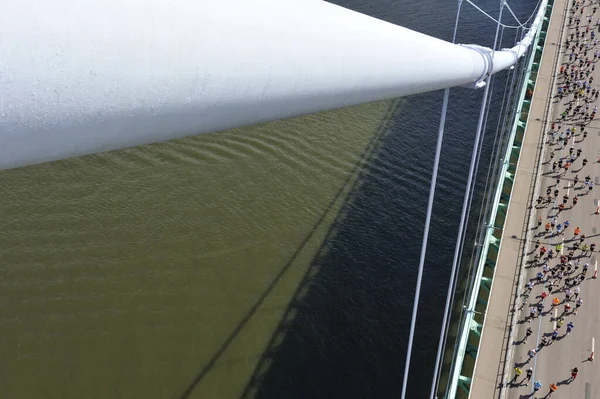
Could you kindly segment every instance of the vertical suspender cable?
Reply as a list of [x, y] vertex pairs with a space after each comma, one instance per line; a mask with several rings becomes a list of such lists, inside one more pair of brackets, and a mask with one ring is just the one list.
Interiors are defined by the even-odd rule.
[[417, 278], [416, 289], [413, 307], [409, 337], [402, 387], [401, 399], [406, 399], [406, 392], [414, 335], [422, 278], [426, 251], [434, 197], [443, 137], [444, 127], [448, 105], [449, 93], [449, 89], [445, 88], [444, 93], [441, 118], [438, 133], [437, 143], [431, 182], [425, 223]]
[[[442, 106], [442, 115], [440, 121], [439, 128], [439, 132], [440, 136], [443, 135], [445, 124], [446, 110], [447, 112], [449, 90], [447, 88], [444, 95], [444, 102]], [[431, 399], [433, 399], [435, 391], [435, 387], [437, 382], [437, 376], [439, 371], [439, 367], [441, 355], [439, 348], [436, 358], [435, 367], [433, 378], [431, 392]], [[463, 0], [458, 0], [458, 5], [453, 34], [452, 43], [456, 43], [456, 38], [459, 20], [462, 4]], [[438, 142], [441, 142], [441, 138], [438, 138]], [[405, 376], [408, 374], [405, 369]], [[408, 344], [412, 344], [411, 340]]]
[[[450, 312], [452, 311], [454, 304], [459, 273], [455, 273], [454, 279], [449, 281], [446, 303], [446, 311], [444, 315], [444, 319], [438, 345], [438, 352], [436, 357], [435, 370], [432, 382], [432, 391], [437, 389], [441, 372], [442, 355], [446, 346], [450, 324]], [[466, 218], [467, 223], [469, 221], [476, 183], [476, 177], [478, 173], [485, 134], [489, 117], [491, 106], [488, 106], [485, 115], [479, 147], [475, 164], [474, 178], [471, 185], [468, 199]], [[461, 245], [457, 265], [457, 271], [459, 270], [462, 263], [462, 257], [466, 238], [467, 228], [462, 230]], [[492, 101], [493, 97], [494, 87], [496, 80], [496, 75], [493, 75], [491, 80], [488, 101]], [[481, 211], [478, 217], [477, 226], [480, 226], [483, 214], [487, 209], [482, 202], [481, 206]], [[504, 99], [506, 95], [509, 79], [507, 80], [503, 94], [502, 106], [504, 104]], [[494, 153], [498, 139], [498, 135], [494, 135], [494, 139], [492, 153]], [[498, 44], [501, 46], [503, 37], [504, 27], [502, 26]], [[488, 182], [486, 178], [485, 188]], [[489, 177], [489, 173], [485, 176]]]
[[[438, 131], [438, 135], [430, 188], [426, 218], [421, 249], [415, 295], [412, 314], [407, 353], [405, 361], [405, 365], [402, 388], [401, 399], [405, 399], [407, 387], [414, 336], [422, 279], [428, 239], [429, 230], [438, 172], [446, 117], [449, 99], [449, 88], [445, 88], [444, 93], [440, 121]], [[462, 0], [458, 0], [458, 6], [453, 37], [453, 44], [455, 42]]]
[[[509, 71], [510, 78], [506, 82], [509, 89], [508, 97], [503, 97], [502, 104], [504, 109], [500, 111], [500, 116], [495, 134], [498, 135], [499, 130], [501, 134], [498, 143], [500, 145], [494, 153], [494, 157], [489, 166], [486, 181], [486, 187], [488, 187], [488, 183], [494, 183], [501, 168], [498, 162], [508, 131], [506, 127], [508, 123], [509, 115], [508, 105], [512, 103], [513, 99], [513, 88], [521, 86], [519, 84], [515, 85], [517, 74], [516, 69]], [[471, 260], [466, 282], [467, 287], [473, 286], [472, 275], [473, 267], [474, 263], [473, 259], [479, 259], [482, 247], [475, 245], [471, 254]], [[489, 211], [493, 196], [487, 194], [487, 200], [485, 208], [485, 214], [481, 214], [477, 225], [481, 227], [481, 220], [487, 216]], [[462, 303], [464, 306], [470, 296], [470, 289], [466, 290]], [[484, 235], [482, 230], [478, 227], [476, 242], [479, 242]], [[465, 312], [461, 312], [458, 324], [460, 329], [463, 324]], [[519, 40], [519, 32], [517, 31], [514, 41], [515, 45]], [[457, 339], [452, 349], [455, 353], [457, 349], [458, 341]], [[524, 34], [522, 32], [521, 38]]]
[[[445, 308], [441, 331], [436, 364], [436, 369], [434, 373], [434, 380], [439, 366], [439, 360], [443, 347], [443, 336], [449, 312], [449, 308], [453, 291], [454, 281], [457, 270], [458, 258], [462, 244], [462, 239], [465, 223], [471, 188], [482, 130], [487, 105], [491, 79], [491, 74], [487, 78], [483, 96], [474, 144], [467, 183], [465, 193], [455, 249]], [[501, 0], [499, 14], [494, 41], [493, 52], [497, 48], [503, 10], [507, 0]], [[435, 392], [435, 380], [430, 393], [430, 398], [434, 398]]]
[[[518, 84], [515, 85], [517, 75], [516, 69], [512, 71], [512, 76], [509, 87], [509, 92], [506, 107], [496, 129], [496, 135], [498, 134], [498, 130], [501, 129], [501, 136], [499, 141], [500, 145], [503, 145], [507, 135], [508, 131], [509, 130], [504, 127], [510, 124], [509, 109], [508, 105], [514, 101], [514, 87], [521, 87], [523, 73], [521, 73], [518, 80]], [[497, 176], [501, 169], [501, 167], [498, 163], [502, 147], [499, 147], [488, 170], [488, 178], [486, 178], [486, 187], [490, 182], [494, 183]], [[471, 255], [471, 259], [479, 259], [482, 246], [475, 246]], [[471, 284], [471, 278], [472, 266], [471, 266], [466, 280], [469, 287]], [[493, 196], [488, 195], [486, 206], [486, 209], [489, 209]], [[515, 45], [519, 40], [519, 34], [518, 31], [514, 39]], [[464, 304], [468, 297], [466, 294], [462, 303]], [[481, 226], [481, 218], [478, 222], [478, 226]], [[478, 234], [479, 239], [484, 236]], [[521, 35], [521, 40], [524, 35], [524, 31]], [[505, 102], [503, 98], [503, 107]], [[476, 248], [476, 255], [474, 253]]]

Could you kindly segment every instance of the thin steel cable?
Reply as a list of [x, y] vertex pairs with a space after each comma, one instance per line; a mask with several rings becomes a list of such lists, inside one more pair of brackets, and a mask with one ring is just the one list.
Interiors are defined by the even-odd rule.
[[[491, 181], [495, 181], [501, 169], [498, 160], [504, 147], [502, 144], [506, 140], [506, 136], [510, 130], [507, 127], [507, 120], [511, 111], [506, 106], [504, 114], [499, 122], [497, 129], [501, 127], [501, 137], [499, 141], [500, 145], [495, 153], [494, 161], [490, 165], [488, 173], [492, 170], [492, 176]], [[463, 296], [462, 305], [464, 307], [473, 289], [473, 272], [474, 260], [479, 258], [482, 246], [474, 245], [472, 251], [470, 265], [466, 279], [466, 286], [469, 287]], [[493, 198], [488, 193], [486, 207], [480, 214], [478, 225], [477, 237], [476, 242], [481, 241], [484, 231], [481, 227], [481, 218], [488, 216], [491, 209], [490, 205]], [[516, 72], [518, 69], [516, 68], [512, 70], [512, 77], [510, 81], [508, 98], [506, 104], [508, 105], [512, 99], [515, 86], [515, 81], [519, 75], [519, 81], [521, 82], [525, 73], [518, 75]], [[461, 311], [458, 322], [459, 331], [464, 323], [465, 313]], [[460, 340], [456, 339], [453, 348], [453, 352], [456, 352], [459, 341]], [[519, 41], [517, 32], [514, 39], [515, 43]], [[455, 367], [454, 363], [452, 363], [451, 370]], [[474, 256], [476, 250], [477, 254]], [[490, 186], [486, 183], [488, 187]], [[448, 388], [447, 386], [446, 393]]]
[[522, 23], [520, 21], [516, 15], [515, 14], [510, 7], [508, 3], [506, 3], [506, 7], [509, 11], [510, 13], [517, 22], [521, 28], [526, 26]]
[[[492, 148], [492, 158], [489, 163], [488, 170], [486, 174], [486, 180], [484, 186], [484, 193], [483, 197], [486, 198], [486, 204], [482, 207], [478, 218], [476, 235], [476, 244], [482, 237], [482, 223], [488, 215], [492, 199], [490, 192], [496, 179], [497, 171], [499, 166], [497, 163], [503, 148], [502, 144], [506, 138], [507, 131], [504, 127], [509, 114], [508, 108], [504, 106], [511, 101], [516, 75], [516, 68], [509, 72], [506, 81], [501, 104], [501, 109], [499, 113], [498, 121], [494, 136], [494, 142]], [[467, 277], [467, 281], [469, 280], [474, 259], [478, 259], [481, 246], [474, 245], [471, 252], [471, 266]], [[462, 250], [459, 259], [460, 266], [462, 259]], [[515, 36], [515, 43], [518, 42], [517, 36]], [[474, 257], [476, 249], [478, 254]], [[507, 90], [508, 92], [508, 100], [507, 97]]]
[[[431, 390], [431, 399], [434, 399], [434, 396], [438, 379], [442, 353], [441, 349], [441, 345], [442, 337], [440, 337], [440, 345], [436, 356], [435, 367], [433, 375]], [[444, 101], [442, 107], [442, 115], [440, 121], [439, 130], [441, 136], [444, 130], [445, 124], [446, 114], [448, 103], [449, 94], [449, 90], [447, 89], [444, 94]], [[462, 4], [462, 0], [458, 0], [458, 5], [453, 35], [452, 43], [455, 43], [456, 39], [459, 20]]]
[[[513, 88], [519, 87], [525, 74], [517, 75], [515, 67], [512, 76], [507, 103], [507, 105], [512, 101], [514, 101], [513, 96], [515, 92]], [[471, 255], [471, 265], [467, 276], [468, 286], [472, 286], [471, 276], [474, 263], [473, 260], [478, 259], [482, 247], [475, 245]], [[501, 165], [497, 164], [502, 150], [501, 146], [495, 154], [495, 158], [493, 162], [490, 166], [490, 168], [494, 167], [491, 182], [495, 181]], [[507, 121], [511, 112], [508, 107], [506, 107], [502, 120], [501, 126], [503, 126], [501, 143], [505, 140], [507, 133]], [[477, 237], [482, 238], [480, 235], [481, 219], [478, 224], [479, 228], [478, 227]], [[493, 197], [488, 196], [488, 203], [485, 208], [489, 208], [492, 198]], [[519, 85], [515, 85], [515, 80], [519, 75]], [[519, 42], [518, 33], [515, 36], [515, 43]], [[463, 299], [463, 306], [468, 298], [466, 294]], [[477, 255], [473, 256], [474, 251], [477, 250]], [[487, 179], [486, 181], [486, 186], [489, 186]], [[524, 33], [522, 31], [521, 40]]]
[[497, 23], [497, 25], [507, 28], [512, 29], [517, 29], [523, 27], [521, 26], [514, 26], [502, 24], [500, 21], [494, 18], [487, 13], [482, 9], [475, 4], [470, 0], [463, 0], [465, 1], [471, 5], [485, 16]]
[[[512, 81], [510, 86], [509, 101], [507, 105], [516, 100], [518, 93], [515, 89], [517, 87], [521, 87], [525, 76], [525, 70], [523, 70], [521, 74], [517, 75], [516, 73], [513, 74]], [[505, 110], [502, 126], [505, 126], [502, 141], [505, 141], [509, 132], [509, 128], [517, 115], [513, 112], [511, 116], [511, 111], [507, 106]], [[494, 173], [492, 176], [492, 182], [497, 181], [503, 165], [499, 161], [503, 147], [500, 147], [498, 152], [496, 152], [496, 156], [494, 162]], [[469, 279], [468, 277], [469, 285], [472, 289], [474, 276], [472, 274], [474, 264], [472, 261], [469, 273]], [[477, 251], [474, 258], [475, 262], [480, 256], [482, 245], [475, 246]], [[481, 229], [478, 240], [481, 241], [485, 235], [485, 229]], [[488, 195], [488, 213], [490, 209], [489, 206], [493, 198]], [[464, 306], [470, 295], [466, 295], [463, 299], [463, 304]], [[518, 85], [514, 84], [518, 75]]]
[[539, 7], [542, 0], [538, 0], [538, 2], [535, 7], [534, 10], [527, 20], [524, 23], [523, 21], [523, 25], [525, 25], [537, 14], [537, 10], [539, 10]]
[[[512, 97], [513, 96], [512, 100], [513, 102], [517, 99], [518, 91], [514, 90], [517, 87], [522, 87], [523, 82], [526, 74], [526, 70], [523, 70], [521, 74], [513, 74], [513, 78], [510, 86], [512, 91], [509, 95], [509, 105]], [[507, 136], [510, 132], [510, 128], [518, 114], [512, 113], [507, 106], [505, 114], [503, 125], [505, 128], [502, 139], [505, 142]], [[494, 169], [494, 173], [492, 181], [496, 181], [501, 178], [502, 164], [504, 162], [499, 162], [499, 159], [502, 153], [504, 146], [499, 148], [499, 150], [496, 154]], [[467, 302], [473, 290], [474, 276], [472, 273], [475, 263], [472, 263], [469, 273], [470, 276], [469, 281], [470, 292], [463, 298], [463, 307]], [[477, 260], [480, 256], [482, 248], [482, 245], [478, 245], [476, 254], [473, 259]], [[481, 229], [478, 241], [481, 241], [485, 236], [485, 229]], [[493, 198], [489, 195], [488, 200], [490, 205]], [[518, 83], [516, 86], [514, 83], [517, 76], [518, 76]], [[488, 214], [486, 217], [490, 215], [491, 207], [490, 209], [488, 204]], [[503, 144], [508, 144], [508, 141]]]
[[[471, 186], [473, 179], [482, 130], [488, 102], [488, 96], [490, 89], [491, 75], [488, 75], [481, 105], [476, 134], [473, 147], [469, 172], [463, 203], [463, 205], [454, 255], [446, 301], [442, 325], [442, 329], [440, 335], [442, 336], [444, 332], [444, 326], [446, 325], [449, 311], [449, 304], [454, 291], [452, 288], [457, 270], [458, 258], [462, 244], [462, 238], [465, 225], [466, 217], [470, 196]], [[501, 23], [497, 22], [493, 48], [494, 53], [498, 44]], [[506, 1], [502, 0], [499, 13], [498, 21], [501, 20], [503, 11]], [[440, 352], [440, 348], [442, 339], [440, 339], [440, 345], [438, 348], [438, 355]], [[433, 388], [430, 393], [432, 399], [434, 394]]]
[[[407, 353], [405, 361], [405, 365], [402, 388], [401, 399], [405, 399], [414, 337], [420, 292], [429, 231], [437, 178], [446, 117], [449, 99], [449, 88], [445, 88], [444, 93], [440, 121], [438, 131], [438, 135], [431, 182], [430, 185], [430, 191], [426, 216], [425, 227], [422, 242], [417, 279], [415, 296], [413, 306]], [[457, 30], [462, 2], [464, 0], [458, 0], [458, 8], [456, 17], [452, 43], [454, 43], [456, 39]]]
[[537, 14], [536, 12], [539, 8], [539, 7], [541, 0], [538, 0], [538, 2], [535, 8], [534, 7], [534, 11], [525, 22], [521, 23], [520, 21], [510, 7], [507, 1], [506, 5], [507, 9], [508, 9], [515, 20], [519, 23], [520, 27], [525, 28], [525, 27], [533, 17], [533, 16]]
[[[434, 393], [437, 392], [437, 382], [439, 380], [441, 369], [441, 358], [447, 343], [448, 332], [450, 324], [450, 315], [454, 304], [459, 273], [455, 273], [454, 280], [450, 280], [447, 293], [445, 311], [440, 334], [437, 353], [433, 380], [432, 385], [430, 398], [434, 399]], [[487, 129], [487, 123], [491, 107], [487, 107], [480, 142], [477, 158], [475, 162], [476, 167], [473, 175], [477, 177], [485, 133]], [[469, 194], [469, 200], [467, 206], [466, 220], [469, 221], [476, 183], [476, 177], [472, 182]], [[457, 272], [460, 268], [462, 258], [462, 254], [464, 250], [464, 245], [466, 238], [467, 229], [465, 228], [462, 233], [462, 244], [459, 252], [459, 256], [457, 264]], [[488, 101], [492, 100], [496, 80], [493, 74], [491, 81], [491, 87], [488, 97]], [[500, 35], [499, 43], [502, 43], [504, 27], [502, 27]], [[496, 136], [494, 142], [494, 148], [496, 141]]]
[[[477, 176], [479, 169], [481, 155], [485, 133], [487, 130], [487, 124], [491, 107], [487, 107], [483, 128], [483, 133], [475, 165], [476, 165], [474, 175]], [[471, 186], [469, 201], [467, 208], [466, 220], [468, 221], [470, 217], [471, 209], [476, 183], [476, 179], [474, 179]], [[459, 254], [457, 266], [459, 269], [462, 262], [462, 257], [464, 250], [464, 246], [466, 238], [467, 229], [463, 229], [462, 243]], [[498, 118], [500, 122], [508, 85], [509, 78], [507, 75], [506, 83], [504, 89], [501, 109]], [[492, 101], [496, 78], [493, 74], [490, 86], [490, 92], [488, 97], [488, 101]], [[458, 278], [458, 272], [455, 277], [452, 296], [449, 309], [452, 309], [455, 297], [455, 290]], [[498, 137], [498, 124], [494, 136], [494, 140], [491, 153], [495, 154]], [[479, 214], [478, 218], [476, 236], [478, 235], [481, 226], [482, 216], [486, 212], [484, 211]], [[484, 186], [484, 199], [488, 187], [489, 167], [486, 176], [486, 182]], [[498, 41], [498, 47], [501, 47], [504, 33], [504, 27], [502, 27], [499, 40]], [[487, 210], [487, 206], [484, 208], [482, 203], [482, 210]], [[448, 320], [448, 329], [450, 320]], [[447, 339], [444, 336], [444, 341]]]
[[444, 126], [447, 112], [449, 93], [449, 88], [445, 88], [444, 93], [441, 118], [439, 127], [437, 143], [431, 182], [423, 237], [417, 278], [416, 289], [413, 307], [409, 337], [408, 348], [406, 357], [402, 388], [401, 399], [405, 399], [413, 343], [419, 299], [423, 273], [425, 256], [426, 252], [431, 217], [437, 177], [444, 130]]

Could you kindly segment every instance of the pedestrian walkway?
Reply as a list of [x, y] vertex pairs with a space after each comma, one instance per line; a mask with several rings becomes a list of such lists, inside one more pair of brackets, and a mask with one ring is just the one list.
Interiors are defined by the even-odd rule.
[[[600, 44], [600, 12], [597, 1], [555, 1], [546, 47], [561, 42], [560, 46], [545, 48], [521, 157], [518, 168], [492, 292], [489, 303], [470, 398], [529, 398], [558, 397], [589, 398], [600, 397], [600, 371], [592, 360], [597, 330], [600, 339], [600, 278], [595, 278], [600, 253], [596, 245], [600, 243], [599, 189], [593, 189], [600, 181], [600, 117], [597, 113], [600, 93]], [[542, 165], [535, 163], [536, 148], [540, 148], [540, 138], [543, 142]], [[523, 220], [532, 220], [525, 233], [522, 228]], [[537, 188], [534, 198], [529, 198], [532, 185]], [[542, 168], [540, 178], [536, 180], [538, 166]], [[550, 111], [547, 122], [543, 120], [546, 110]], [[522, 284], [514, 290], [517, 280]], [[523, 247], [527, 253], [523, 261]], [[511, 311], [516, 302], [516, 313]]]

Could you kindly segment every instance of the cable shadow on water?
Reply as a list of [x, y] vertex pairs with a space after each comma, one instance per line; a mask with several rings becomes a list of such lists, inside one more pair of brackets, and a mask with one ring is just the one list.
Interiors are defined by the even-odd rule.
[[[240, 397], [244, 399], [255, 398], [363, 398], [367, 397], [388, 398], [397, 397], [402, 385], [401, 376], [404, 366], [409, 321], [406, 302], [412, 295], [414, 279], [404, 260], [412, 255], [398, 238], [407, 230], [412, 230], [406, 219], [409, 211], [421, 215], [421, 210], [410, 199], [422, 192], [416, 187], [404, 197], [397, 194], [406, 190], [406, 186], [398, 183], [403, 180], [402, 169], [389, 160], [391, 156], [398, 160], [398, 145], [414, 149], [403, 135], [387, 135], [384, 146], [378, 156], [363, 172], [360, 187], [353, 194], [353, 201], [346, 201], [340, 214], [346, 215], [332, 226], [302, 280]], [[374, 207], [371, 202], [375, 199], [380, 203], [383, 194], [386, 206]], [[414, 375], [413, 380], [419, 382], [421, 375]], [[417, 349], [417, 355], [424, 354]]]
[[[345, 203], [360, 181], [361, 170], [371, 159], [375, 154], [379, 143], [387, 131], [386, 126], [398, 107], [398, 101], [394, 101], [383, 118], [375, 134], [369, 141], [363, 152], [343, 183], [313, 226], [294, 252], [290, 259], [286, 262], [267, 287], [214, 354], [207, 363], [203, 366], [195, 377], [178, 398], [187, 399], [210, 371], [256, 312], [261, 307], [265, 300], [277, 285], [309, 242], [328, 215], [335, 204], [341, 200]], [[328, 237], [336, 223], [334, 222], [327, 233]], [[343, 205], [338, 212], [335, 219], [337, 219], [344, 208]], [[313, 263], [312, 261], [303, 281], [309, 273]], [[322, 244], [317, 253], [322, 250]], [[287, 310], [283, 319], [288, 315]]]

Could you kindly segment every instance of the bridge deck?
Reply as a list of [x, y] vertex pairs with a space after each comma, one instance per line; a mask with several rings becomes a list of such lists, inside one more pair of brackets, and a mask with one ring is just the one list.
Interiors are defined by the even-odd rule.
[[[524, 284], [541, 271], [541, 267], [532, 262], [534, 243], [538, 240], [550, 250], [565, 239], [565, 255], [572, 242], [574, 227], [578, 226], [587, 237], [586, 242], [600, 244], [600, 216], [594, 215], [600, 194], [600, 187], [590, 191], [580, 182], [589, 174], [595, 183], [600, 183], [600, 121], [598, 117], [587, 126], [588, 136], [584, 141], [579, 128], [578, 136], [570, 140], [566, 149], [548, 144], [551, 121], [558, 120], [572, 96], [559, 102], [552, 102], [552, 96], [562, 79], [557, 78], [559, 67], [569, 60], [564, 50], [559, 54], [559, 41], [564, 41], [574, 28], [566, 26], [567, 0], [556, 0], [547, 35], [546, 46], [541, 62], [529, 119], [517, 170], [487, 311], [470, 394], [470, 398], [522, 398], [545, 397], [550, 383], [560, 384], [557, 395], [584, 398], [600, 397], [600, 381], [595, 363], [587, 361], [592, 349], [592, 339], [596, 335], [600, 339], [600, 313], [595, 309], [600, 300], [600, 279], [592, 280], [596, 258], [600, 259], [598, 247], [591, 256], [581, 257], [582, 264], [588, 262], [591, 266], [586, 279], [580, 286], [583, 305], [577, 315], [569, 314], [556, 342], [538, 353], [535, 358], [526, 364], [529, 350], [538, 347], [541, 339], [553, 332], [555, 320], [550, 299], [556, 296], [563, 301], [565, 297], [564, 290], [545, 299], [545, 314], [529, 323], [524, 320], [529, 313], [529, 305], [538, 302], [543, 286], [535, 286], [529, 298], [521, 297], [515, 302], [516, 291], [523, 292]], [[536, 229], [538, 217], [542, 216], [544, 225], [557, 211], [556, 207], [567, 192], [570, 197], [567, 207], [557, 218], [559, 222], [570, 221], [571, 225], [564, 235], [538, 235], [545, 228]], [[567, 155], [571, 145], [584, 151], [556, 185], [556, 174], [551, 172], [552, 162], [547, 163], [552, 149], [556, 152], [554, 160]], [[546, 207], [532, 207], [538, 195], [545, 196], [547, 187], [560, 190], [557, 201]], [[506, 383], [513, 378], [515, 364], [522, 365], [523, 375], [512, 386]], [[522, 381], [529, 366], [534, 369], [532, 381], [527, 387]], [[586, 16], [593, 12], [587, 0], [581, 24], [584, 30], [587, 23]], [[567, 383], [572, 367], [579, 367], [580, 373], [575, 381]], [[596, 88], [600, 82], [600, 61], [593, 73]], [[570, 336], [563, 336], [569, 320], [576, 324]], [[542, 388], [536, 395], [532, 394], [534, 380], [540, 380]], [[522, 340], [529, 326], [534, 332], [525, 344]], [[580, 195], [578, 204], [570, 209], [574, 195]], [[573, 177], [579, 175], [580, 183], [573, 188]], [[562, 131], [576, 122], [568, 119]], [[594, 15], [593, 23], [600, 18], [600, 8]], [[556, 258], [548, 263], [551, 268], [559, 263]], [[582, 167], [582, 158], [588, 158], [588, 166]], [[558, 309], [559, 317], [563, 309], [562, 303]], [[521, 281], [521, 289], [517, 290], [517, 281]], [[542, 163], [538, 162], [541, 150]], [[550, 121], [543, 121], [547, 114]], [[593, 49], [587, 53], [593, 57]]]

